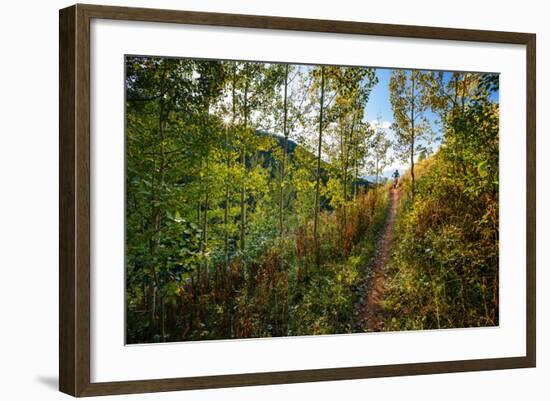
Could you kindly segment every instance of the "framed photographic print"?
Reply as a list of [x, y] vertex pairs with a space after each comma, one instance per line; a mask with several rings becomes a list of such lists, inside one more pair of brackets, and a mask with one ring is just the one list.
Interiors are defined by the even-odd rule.
[[535, 367], [535, 34], [84, 5], [76, 5], [60, 11], [60, 391], [76, 396], [147, 392], [531, 367]]

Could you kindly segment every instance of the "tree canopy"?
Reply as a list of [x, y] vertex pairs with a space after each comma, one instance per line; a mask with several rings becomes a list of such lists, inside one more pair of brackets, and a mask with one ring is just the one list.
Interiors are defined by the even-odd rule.
[[[339, 333], [367, 330], [358, 323], [362, 283], [369, 282], [369, 272], [391, 203], [388, 186], [380, 177], [398, 158], [411, 165], [400, 186], [410, 195], [401, 197], [392, 256], [396, 287], [388, 287], [386, 317], [401, 313], [408, 318], [387, 321], [387, 327], [451, 327], [495, 324], [499, 305], [494, 303], [498, 280], [498, 104], [494, 98], [499, 81], [489, 74], [392, 71], [388, 89], [394, 119], [391, 129], [367, 118], [374, 88], [379, 84], [376, 68], [127, 56], [126, 61], [126, 266], [127, 338], [128, 343]], [[440, 118], [441, 147], [433, 153], [427, 144], [434, 134], [425, 114], [429, 111]], [[406, 291], [412, 287], [422, 297], [418, 300]], [[412, 306], [404, 312], [403, 298]], [[430, 291], [421, 286], [428, 279]]]

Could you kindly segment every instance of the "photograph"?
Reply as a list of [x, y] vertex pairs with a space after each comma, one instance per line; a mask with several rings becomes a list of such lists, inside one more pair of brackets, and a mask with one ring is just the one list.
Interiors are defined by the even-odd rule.
[[145, 55], [124, 55], [125, 124], [125, 241], [125, 344], [217, 340], [495, 327], [499, 326], [499, 74], [494, 72], [422, 70], [405, 68], [185, 58]]

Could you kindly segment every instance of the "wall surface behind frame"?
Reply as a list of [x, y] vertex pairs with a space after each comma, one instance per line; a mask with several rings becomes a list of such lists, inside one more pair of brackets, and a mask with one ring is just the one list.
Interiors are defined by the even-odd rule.
[[[73, 4], [67, 0], [27, 1], [5, 2], [0, 19], [0, 94], [0, 269], [0, 371], [2, 379], [0, 394], [3, 399], [60, 400], [67, 397], [57, 392], [57, 351], [58, 237], [57, 233], [58, 181], [58, 9]], [[550, 119], [542, 112], [549, 108], [550, 81], [544, 71], [550, 71], [549, 49], [550, 28], [546, 22], [544, 3], [531, 0], [515, 2], [465, 0], [443, 7], [441, 1], [420, 1], [392, 0], [384, 2], [290, 0], [246, 1], [187, 0], [127, 1], [95, 1], [102, 4], [330, 19], [532, 32], [537, 33], [538, 151], [538, 311], [538, 367], [534, 369], [304, 384], [117, 397], [106, 397], [101, 399], [172, 400], [264, 400], [303, 399], [330, 400], [347, 397], [384, 399], [459, 400], [467, 399], [546, 400], [550, 392], [547, 380], [550, 374], [550, 349], [545, 342], [550, 320], [546, 311], [550, 305], [550, 297], [544, 290], [547, 275], [544, 268], [550, 261], [550, 251], [544, 246], [550, 239], [550, 214], [546, 205], [550, 204], [550, 191], [545, 185], [545, 172], [550, 171], [550, 158], [544, 156], [550, 145], [550, 137], [541, 134], [550, 130]]]

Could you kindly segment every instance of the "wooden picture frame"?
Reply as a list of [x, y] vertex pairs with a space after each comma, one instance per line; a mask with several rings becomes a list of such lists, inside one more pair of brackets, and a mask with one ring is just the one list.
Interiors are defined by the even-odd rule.
[[[59, 19], [60, 34], [59, 105], [60, 139], [59, 208], [60, 240], [59, 345], [59, 391], [75, 396], [87, 396], [275, 384], [371, 378], [380, 377], [535, 367], [536, 361], [536, 280], [535, 276], [536, 218], [535, 158], [536, 154], [536, 99], [535, 86], [536, 62], [535, 58], [536, 38], [534, 34], [336, 21], [228, 14], [86, 5], [79, 4], [60, 10]], [[216, 26], [399, 37], [406, 38], [517, 44], [526, 46], [527, 100], [526, 138], [527, 144], [527, 182], [526, 272], [526, 356], [437, 362], [258, 373], [94, 383], [90, 381], [90, 295], [90, 30], [90, 21], [95, 18], [102, 19]]]

